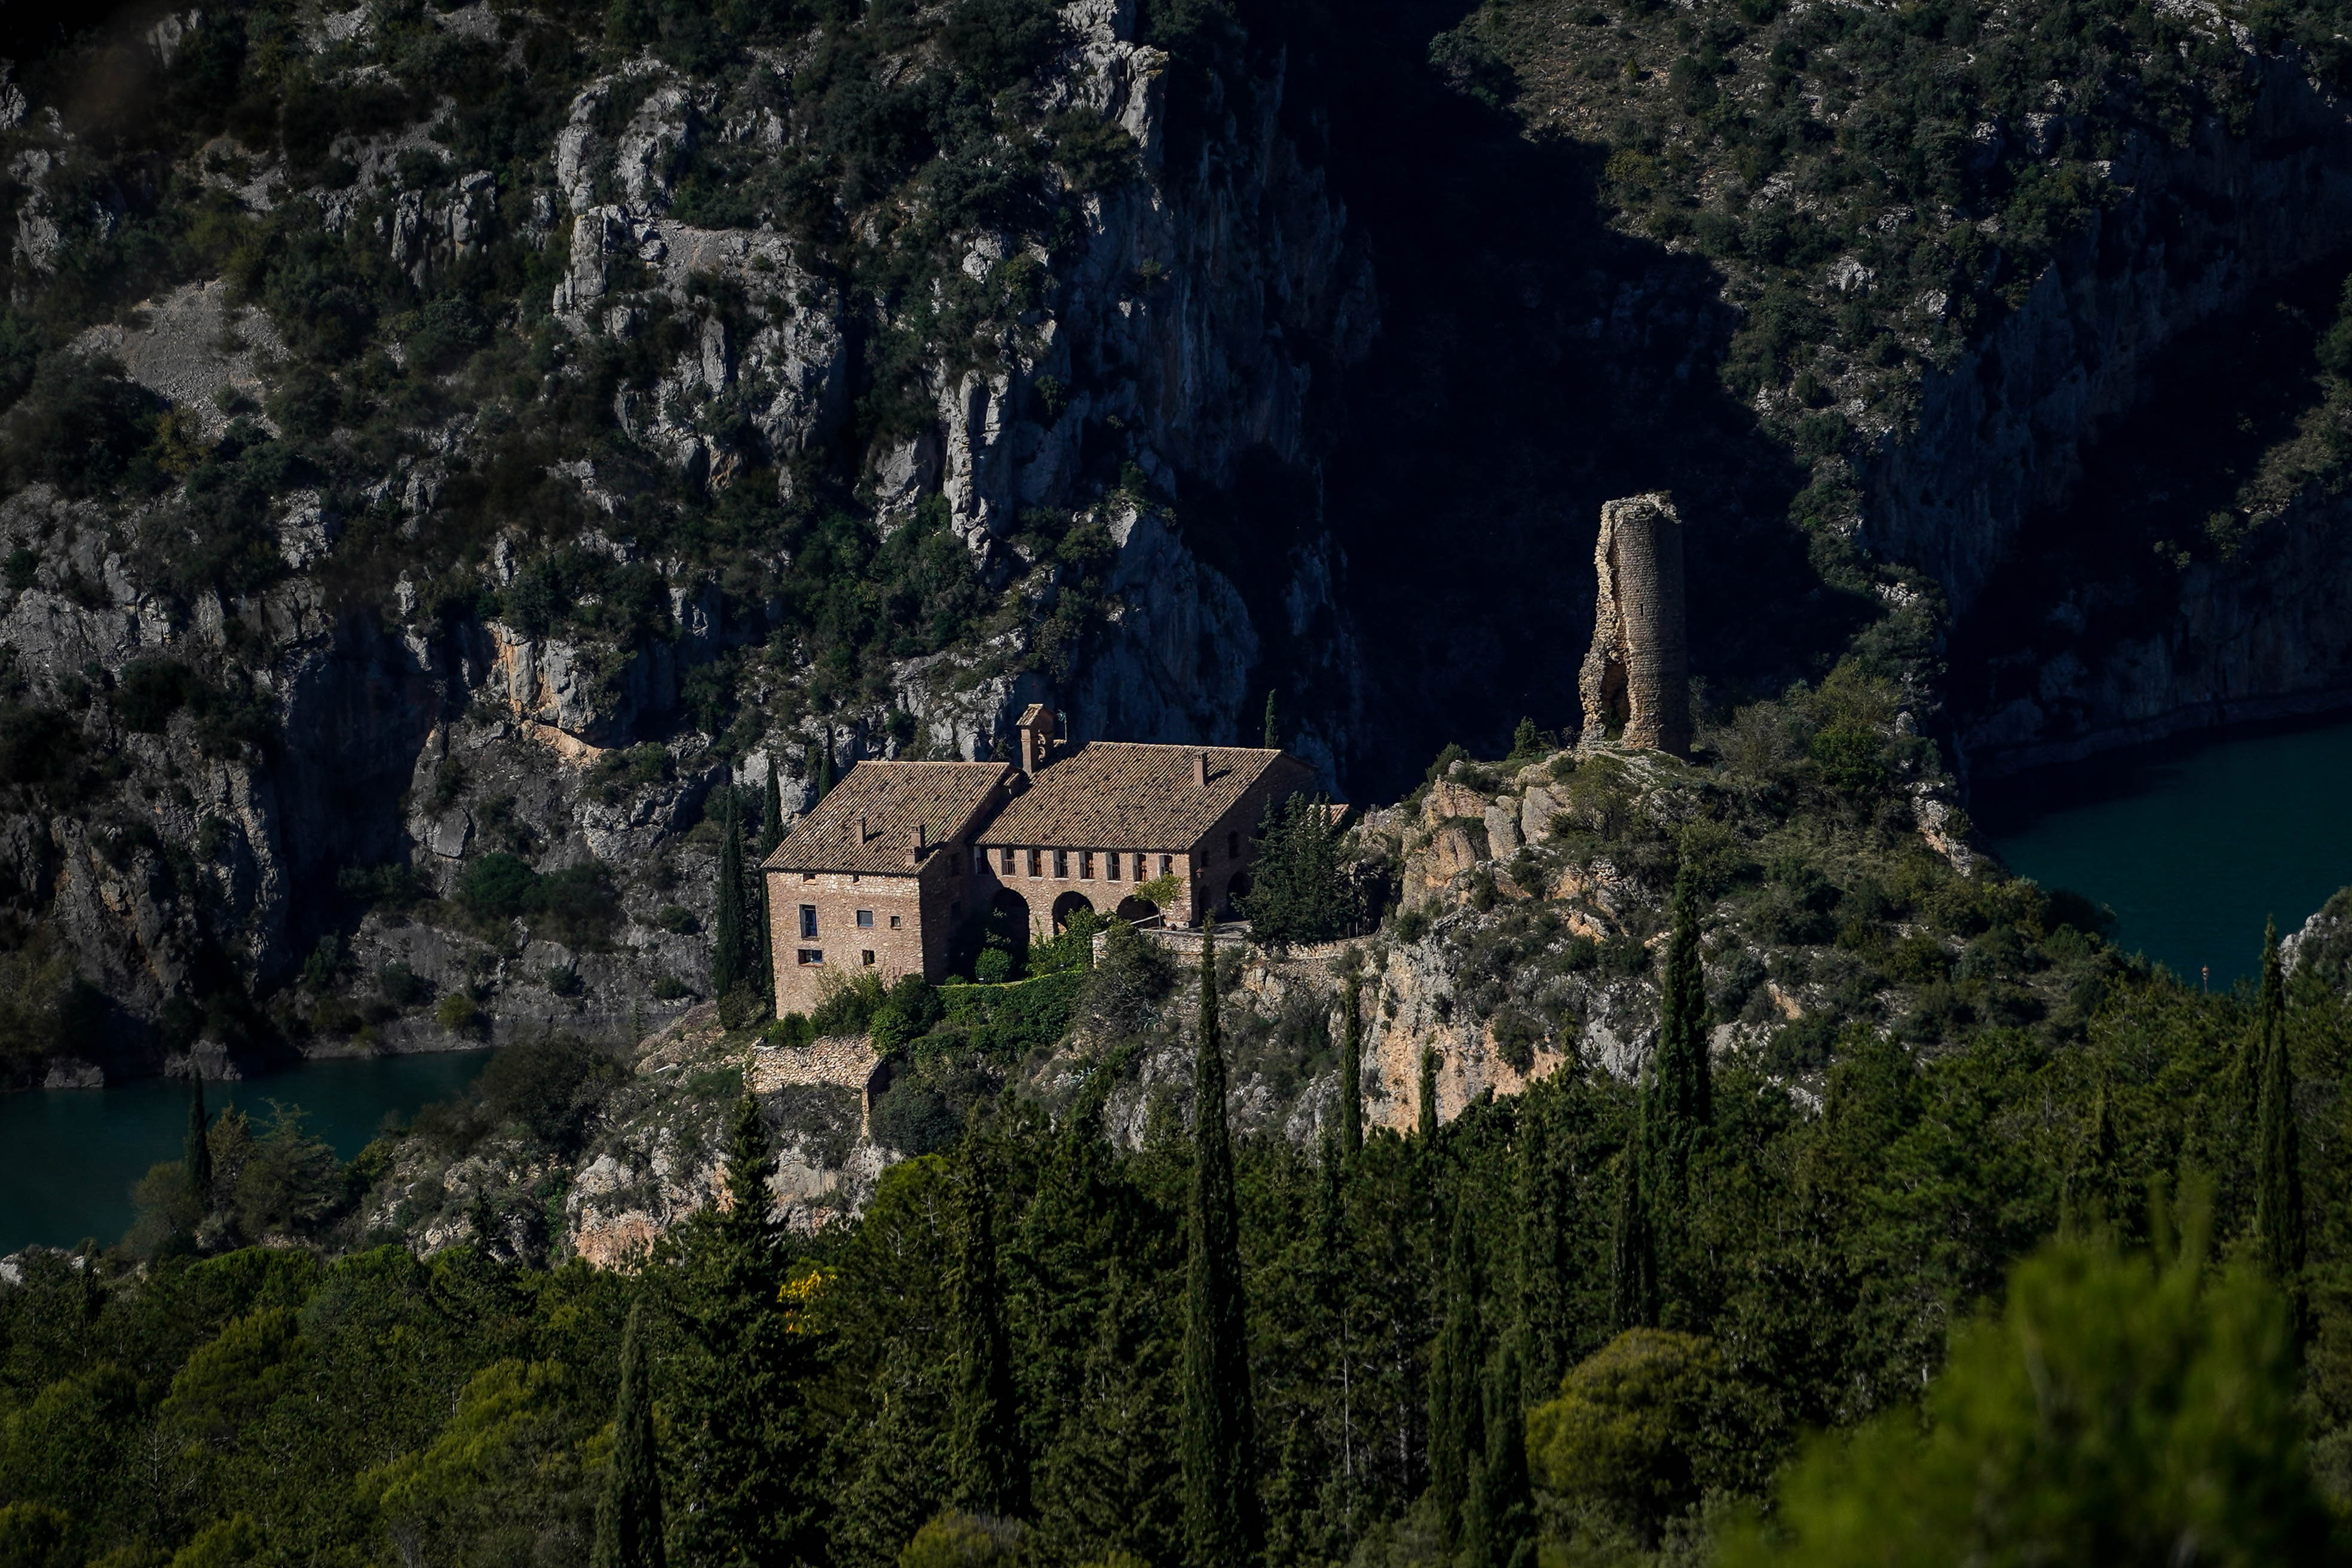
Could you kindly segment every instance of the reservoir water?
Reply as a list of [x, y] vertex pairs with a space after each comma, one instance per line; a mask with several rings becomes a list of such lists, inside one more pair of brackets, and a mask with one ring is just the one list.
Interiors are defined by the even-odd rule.
[[[152, 1164], [180, 1159], [188, 1117], [189, 1087], [183, 1081], [143, 1079], [95, 1090], [36, 1090], [0, 1097], [0, 1255], [31, 1244], [70, 1247], [89, 1237], [103, 1247], [119, 1241], [132, 1221], [131, 1188]], [[491, 1053], [475, 1051], [315, 1060], [292, 1068], [235, 1082], [205, 1085], [208, 1111], [235, 1106], [257, 1122], [268, 1119], [272, 1101], [302, 1109], [305, 1130], [331, 1143], [339, 1157], [348, 1161], [380, 1131], [388, 1114], [406, 1119], [425, 1104], [458, 1094], [468, 1085]]]
[[1971, 805], [1979, 831], [2012, 870], [2048, 888], [2068, 887], [2114, 909], [2118, 945], [2145, 952], [2192, 984], [2208, 966], [2216, 990], [2257, 971], [2265, 919], [2275, 918], [2282, 935], [2293, 931], [2352, 878], [2352, 723], [2341, 720], [2136, 750], [1987, 784]]

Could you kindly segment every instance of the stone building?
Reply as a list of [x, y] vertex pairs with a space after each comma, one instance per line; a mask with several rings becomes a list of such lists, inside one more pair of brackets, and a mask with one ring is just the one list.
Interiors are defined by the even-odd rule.
[[973, 870], [972, 833], [1007, 797], [1015, 770], [1004, 763], [863, 762], [856, 764], [792, 830], [764, 862], [777, 1012], [810, 1012], [823, 996], [828, 976], [852, 977], [871, 970], [887, 983], [905, 973], [943, 974], [959, 929], [985, 913], [993, 889], [982, 887]]
[[1670, 497], [1662, 491], [1604, 502], [1595, 555], [1598, 586], [1595, 631], [1579, 681], [1586, 746], [1600, 744], [1611, 728], [1622, 727], [1622, 743], [1687, 756], [1691, 741], [1682, 529]]
[[[1313, 784], [1311, 769], [1278, 750], [1095, 742], [1061, 751], [1052, 713], [1034, 704], [1018, 721], [1019, 763], [859, 763], [794, 826], [761, 868], [767, 879], [778, 1013], [811, 1011], [833, 977], [874, 970], [886, 984], [912, 972], [937, 982], [992, 912], [1038, 939], [1055, 934], [1078, 910], [1193, 926], [1246, 890], [1254, 834], [1269, 805]], [[1156, 900], [1138, 891], [1154, 881]]]

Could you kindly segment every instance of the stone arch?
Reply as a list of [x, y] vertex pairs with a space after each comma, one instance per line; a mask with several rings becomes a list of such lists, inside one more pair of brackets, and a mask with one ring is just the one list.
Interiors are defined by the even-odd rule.
[[1150, 900], [1136, 895], [1129, 895], [1120, 900], [1115, 911], [1118, 918], [1132, 924], [1139, 925], [1158, 919], [1160, 915], [1159, 908]]
[[1055, 900], [1051, 909], [1052, 930], [1057, 934], [1065, 929], [1072, 917], [1081, 910], [1092, 913], [1094, 907], [1091, 900], [1084, 894], [1073, 890], [1064, 892]]
[[1226, 885], [1223, 897], [1223, 904], [1239, 912], [1238, 902], [1248, 895], [1251, 886], [1250, 873], [1245, 869], [1235, 872]]
[[1000, 939], [1008, 946], [1016, 950], [1026, 946], [1033, 932], [1033, 914], [1028, 900], [1010, 887], [1000, 887], [992, 902], [987, 921], [987, 936]]

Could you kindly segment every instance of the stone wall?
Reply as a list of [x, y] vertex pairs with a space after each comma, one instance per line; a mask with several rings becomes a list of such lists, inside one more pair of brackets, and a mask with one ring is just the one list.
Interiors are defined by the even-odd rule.
[[1604, 503], [1594, 555], [1598, 586], [1594, 635], [1580, 682], [1587, 743], [1598, 746], [1607, 727], [1622, 725], [1624, 745], [1686, 755], [1690, 740], [1685, 580], [1681, 523], [1669, 495], [1654, 492]]

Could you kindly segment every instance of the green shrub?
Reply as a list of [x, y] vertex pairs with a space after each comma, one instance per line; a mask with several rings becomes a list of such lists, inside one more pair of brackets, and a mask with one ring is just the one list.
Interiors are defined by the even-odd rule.
[[443, 997], [435, 1009], [435, 1020], [440, 1027], [451, 1033], [470, 1033], [478, 1031], [484, 1024], [484, 1016], [473, 997], [463, 992], [454, 992]]
[[29, 388], [0, 421], [0, 476], [10, 491], [39, 479], [52, 483], [66, 494], [78, 497], [104, 491], [129, 481], [143, 489], [159, 476], [152, 464], [142, 458], [158, 429], [165, 404], [155, 394], [127, 379], [119, 361], [59, 353], [44, 360]]
[[475, 1086], [478, 1101], [493, 1122], [517, 1124], [541, 1142], [553, 1148], [570, 1148], [575, 1144], [589, 1118], [625, 1074], [610, 1054], [576, 1038], [560, 1037], [518, 1043], [494, 1053]]
[[60, 782], [71, 776], [81, 744], [81, 732], [66, 714], [48, 708], [0, 703], [0, 784], [35, 785]]
[[508, 921], [519, 918], [536, 907], [541, 878], [521, 858], [504, 851], [494, 851], [472, 862], [460, 879], [457, 900], [470, 913], [485, 921]]
[[431, 999], [433, 987], [425, 978], [416, 973], [404, 960], [394, 960], [383, 965], [378, 974], [379, 988], [386, 1002], [394, 1006], [404, 1010], [419, 1006]]

